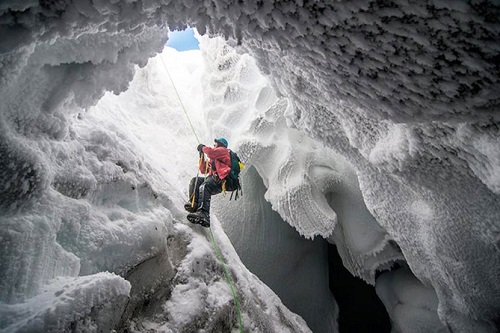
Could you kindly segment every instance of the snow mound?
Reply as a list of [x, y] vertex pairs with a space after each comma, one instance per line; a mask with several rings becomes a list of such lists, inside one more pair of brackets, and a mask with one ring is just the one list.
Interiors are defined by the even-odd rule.
[[7, 331], [55, 332], [70, 331], [84, 331], [89, 332], [102, 330], [107, 331], [112, 330], [119, 321], [128, 299], [130, 288], [130, 283], [122, 278], [112, 273], [103, 272], [88, 276], [67, 278], [59, 277], [44, 287], [42, 292], [25, 302], [17, 304], [0, 304], [0, 314], [2, 318], [0, 329]]
[[[185, 256], [177, 267], [177, 273], [173, 281], [173, 287], [171, 295], [161, 308], [163, 312], [158, 312], [142, 321], [131, 327], [132, 331], [154, 330], [167, 332], [204, 330], [211, 331], [229, 331], [239, 328], [238, 311], [241, 311], [242, 324], [245, 331], [260, 332], [310, 332], [304, 320], [291, 312], [283, 306], [280, 300], [271, 290], [244, 267], [216, 218], [211, 218], [211, 231], [200, 227], [190, 228], [181, 224], [176, 224], [177, 237], [181, 235], [188, 243]], [[224, 271], [226, 268], [232, 285], [230, 286]], [[238, 305], [236, 305], [233, 293], [233, 289], [237, 299]]]

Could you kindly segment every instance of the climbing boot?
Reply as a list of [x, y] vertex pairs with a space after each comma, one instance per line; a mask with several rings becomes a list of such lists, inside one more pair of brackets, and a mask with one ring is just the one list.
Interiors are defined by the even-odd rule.
[[210, 227], [210, 220], [209, 213], [208, 213], [203, 210], [198, 210], [197, 212], [191, 213], [187, 215], [187, 218], [191, 223], [203, 225], [201, 226], [205, 227]]

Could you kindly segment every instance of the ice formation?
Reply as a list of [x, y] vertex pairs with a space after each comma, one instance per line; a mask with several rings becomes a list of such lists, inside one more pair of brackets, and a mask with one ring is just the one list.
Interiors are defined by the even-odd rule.
[[[200, 77], [203, 67], [200, 52], [181, 54], [168, 48], [164, 54], [151, 60], [147, 68], [138, 70], [127, 92], [120, 96], [107, 93], [96, 107], [71, 114], [64, 139], [56, 140], [40, 137], [29, 146], [43, 161], [51, 180], [46, 182], [38, 197], [21, 207], [6, 208], [2, 220], [2, 303], [0, 307], [1, 329], [7, 331], [112, 331], [194, 331], [199, 329], [223, 331], [238, 327], [235, 304], [230, 287], [224, 276], [223, 267], [211, 245], [209, 232], [200, 227], [189, 227], [184, 224], [184, 215], [181, 211], [187, 182], [196, 170], [196, 141], [189, 131], [189, 126], [171, 83], [184, 94], [182, 101], [189, 110], [199, 112], [201, 101], [190, 100], [187, 94], [201, 94]], [[258, 332], [282, 331], [295, 332], [311, 332], [303, 319], [289, 311], [272, 291], [244, 267], [214, 216], [212, 220], [212, 231], [234, 283], [240, 304], [243, 324], [247, 330]], [[203, 124], [194, 123], [203, 135]], [[173, 64], [183, 64], [177, 68], [166, 64]]]
[[409, 271], [401, 269], [394, 272], [385, 272], [377, 281], [377, 290], [380, 297], [384, 303], [392, 319], [393, 330], [399, 332], [431, 332], [442, 333], [450, 331], [439, 322], [438, 318], [435, 314], [437, 310], [437, 300], [435, 292], [431, 289], [426, 287], [412, 275]]
[[[0, 328], [7, 330], [94, 330], [127, 325], [134, 330], [218, 329], [237, 325], [220, 265], [200, 231], [181, 224], [184, 185], [195, 170], [184, 162], [194, 158], [186, 152], [196, 144], [176, 96], [163, 70], [162, 58], [154, 58], [146, 69], [139, 69], [164, 47], [168, 30], [193, 25], [202, 33], [225, 35], [239, 54], [221, 40], [205, 40], [205, 71], [193, 64], [169, 70], [188, 96], [183, 97], [188, 109], [199, 111], [195, 125], [202, 139], [225, 135], [251, 167], [246, 171], [265, 186], [265, 198], [277, 213], [270, 221], [287, 222], [306, 238], [323, 237], [336, 244], [347, 268], [355, 275], [376, 286], [397, 330], [408, 331], [408, 321], [422, 331], [447, 329], [457, 332], [495, 332], [500, 312], [500, 147], [498, 138], [500, 13], [498, 1], [465, 1], [431, 0], [426, 2], [362, 0], [344, 2], [300, 1], [275, 2], [243, 1], [21, 1], [7, 0], [0, 3], [0, 240]], [[288, 311], [272, 292], [243, 267], [214, 216], [214, 232], [239, 287], [245, 324], [253, 331], [308, 330], [303, 320]], [[239, 216], [221, 204], [217, 213], [231, 238], [238, 232], [227, 216]], [[322, 327], [331, 327], [336, 315], [334, 302], [327, 294], [321, 300], [332, 313]], [[409, 270], [385, 273], [375, 282], [376, 273], [404, 260]], [[239, 217], [240, 226], [253, 220], [247, 212]], [[201, 311], [182, 305], [187, 296]], [[295, 266], [292, 260], [283, 262], [282, 273]], [[112, 96], [126, 90], [135, 74], [132, 86], [122, 97]], [[322, 280], [311, 294], [326, 289]], [[310, 265], [310, 271], [320, 272], [320, 265]], [[102, 98], [97, 108], [87, 111]], [[413, 297], [423, 289], [423, 297]]]

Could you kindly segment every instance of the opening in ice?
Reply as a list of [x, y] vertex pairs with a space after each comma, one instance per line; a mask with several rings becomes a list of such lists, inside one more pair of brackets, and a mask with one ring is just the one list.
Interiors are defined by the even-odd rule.
[[196, 30], [193, 28], [188, 28], [181, 31], [170, 31], [168, 34], [168, 40], [166, 45], [174, 48], [179, 51], [194, 50], [199, 50], [199, 41], [195, 38]]

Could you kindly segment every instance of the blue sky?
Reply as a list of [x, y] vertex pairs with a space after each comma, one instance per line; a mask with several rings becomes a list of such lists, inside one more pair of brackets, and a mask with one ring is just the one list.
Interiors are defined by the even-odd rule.
[[174, 48], [179, 51], [183, 51], [190, 50], [199, 49], [199, 43], [194, 36], [194, 32], [193, 28], [189, 28], [183, 31], [173, 31], [169, 32], [168, 38], [169, 38], [166, 44], [168, 46]]

